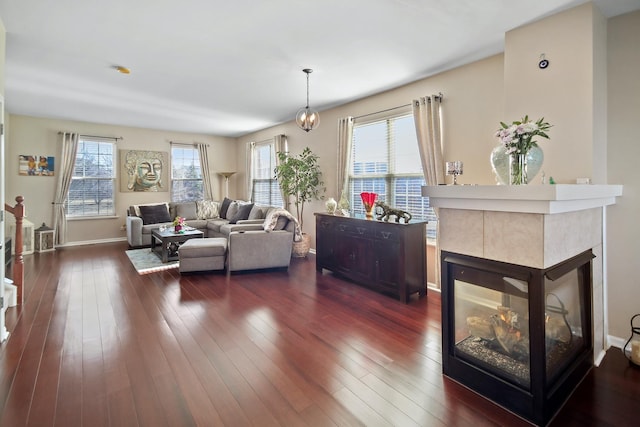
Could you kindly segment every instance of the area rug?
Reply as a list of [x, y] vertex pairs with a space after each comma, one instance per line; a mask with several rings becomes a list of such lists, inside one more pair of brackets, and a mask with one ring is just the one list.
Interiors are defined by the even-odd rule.
[[137, 272], [141, 275], [148, 274], [154, 272], [172, 269], [179, 267], [179, 261], [171, 261], [167, 263], [163, 263], [159, 257], [148, 248], [139, 249], [127, 250], [126, 253]]

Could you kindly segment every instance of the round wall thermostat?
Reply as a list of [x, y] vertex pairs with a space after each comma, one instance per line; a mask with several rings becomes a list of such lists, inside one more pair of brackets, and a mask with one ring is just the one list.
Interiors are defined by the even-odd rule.
[[548, 67], [549, 65], [549, 61], [545, 59], [542, 60], [538, 63], [540, 69], [544, 69]]

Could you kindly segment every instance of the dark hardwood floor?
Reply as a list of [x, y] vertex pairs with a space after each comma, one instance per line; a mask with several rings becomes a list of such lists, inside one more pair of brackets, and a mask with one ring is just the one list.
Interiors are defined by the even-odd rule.
[[[126, 244], [108, 244], [65, 249], [26, 257], [25, 305], [8, 310], [7, 321], [12, 336], [0, 348], [0, 426], [7, 426], [300, 426], [527, 426], [526, 422], [442, 376], [441, 371], [440, 299], [436, 292], [407, 305], [315, 270], [315, 259], [293, 260], [290, 270], [227, 275], [219, 273], [180, 276], [177, 269], [138, 276], [125, 254]], [[636, 426], [640, 408], [640, 369], [631, 368], [618, 349], [610, 349], [602, 365], [590, 373], [553, 422], [554, 426]]]

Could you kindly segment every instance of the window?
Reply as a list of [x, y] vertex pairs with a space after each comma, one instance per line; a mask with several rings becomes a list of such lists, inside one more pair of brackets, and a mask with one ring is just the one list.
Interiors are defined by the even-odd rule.
[[171, 149], [171, 161], [172, 165], [171, 172], [171, 198], [173, 202], [180, 202], [202, 200], [204, 196], [202, 174], [199, 154], [197, 148], [192, 146], [185, 146], [173, 145]]
[[72, 178], [67, 199], [65, 203], [66, 215], [70, 217], [88, 217], [111, 216], [115, 215], [114, 199], [115, 177], [114, 159], [115, 147], [115, 142], [88, 139], [80, 135]]
[[[352, 162], [349, 177], [351, 204], [354, 215], [364, 215], [364, 208], [360, 196], [360, 192], [376, 192], [379, 199], [394, 207], [410, 212], [414, 220], [437, 221], [427, 198], [421, 195], [421, 187], [425, 184], [419, 152], [413, 116], [410, 114], [389, 118], [373, 122], [354, 125], [352, 150]], [[435, 233], [430, 226], [427, 236], [435, 238]]]
[[274, 169], [276, 165], [276, 150], [274, 142], [265, 142], [263, 143], [257, 143], [252, 151], [253, 155], [252, 164], [251, 200], [255, 203], [273, 206], [284, 206], [280, 189], [277, 181], [274, 177]]

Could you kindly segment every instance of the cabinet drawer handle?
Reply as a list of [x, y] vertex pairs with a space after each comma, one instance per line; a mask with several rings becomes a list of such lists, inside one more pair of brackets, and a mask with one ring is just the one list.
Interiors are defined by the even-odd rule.
[[388, 239], [390, 237], [391, 233], [392, 232], [388, 232], [382, 231], [381, 233], [384, 239]]
[[364, 234], [366, 230], [366, 228], [358, 227], [357, 230], [360, 235]]

